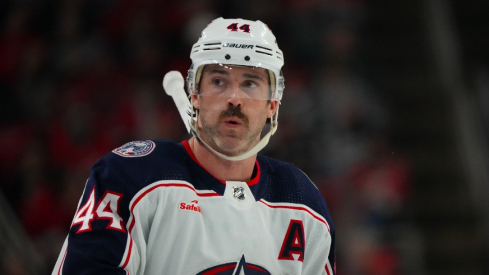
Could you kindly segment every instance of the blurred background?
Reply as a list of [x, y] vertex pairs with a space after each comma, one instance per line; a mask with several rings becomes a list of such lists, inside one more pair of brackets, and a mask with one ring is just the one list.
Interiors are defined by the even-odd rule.
[[171, 98], [164, 93], [161, 84], [164, 74], [173, 69], [185, 74], [190, 65], [189, 54], [201, 31], [212, 19], [236, 17], [263, 21], [272, 29], [285, 56], [284, 72], [286, 87], [279, 117], [279, 130], [262, 153], [294, 163], [308, 174], [327, 199], [337, 230], [337, 274], [489, 274], [489, 182], [488, 178], [489, 102], [489, 1], [410, 0], [385, 1], [337, 0], [266, 0], [254, 1], [220, 0], [186, 0], [174, 1], [152, 0], [58, 0], [2, 0], [0, 6], [0, 163], [0, 274], [50, 274], [69, 228], [91, 166], [103, 155], [126, 142], [143, 139], [170, 139], [181, 141], [189, 137]]

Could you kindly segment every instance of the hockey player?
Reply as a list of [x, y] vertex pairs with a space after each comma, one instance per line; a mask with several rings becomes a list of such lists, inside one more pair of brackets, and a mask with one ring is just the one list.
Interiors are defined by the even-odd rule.
[[247, 274], [335, 274], [335, 232], [325, 201], [318, 190], [305, 174], [292, 165], [256, 153], [265, 146], [277, 127], [278, 110], [284, 87], [284, 82], [281, 70], [284, 58], [270, 29], [260, 21], [218, 18], [208, 25], [191, 51], [192, 66], [187, 76], [187, 89], [190, 99], [190, 126], [193, 137], [180, 143], [169, 141], [134, 141], [119, 147], [100, 159], [92, 168], [68, 235], [52, 274]]

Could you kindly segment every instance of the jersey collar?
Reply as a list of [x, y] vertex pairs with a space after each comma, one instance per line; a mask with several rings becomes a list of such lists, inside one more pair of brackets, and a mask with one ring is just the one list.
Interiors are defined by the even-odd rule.
[[[261, 172], [260, 166], [257, 160], [255, 160], [255, 164], [256, 172], [253, 178], [248, 181], [246, 181], [247, 185], [250, 186], [256, 185], [259, 181], [260, 180]], [[193, 160], [196, 163], [209, 174], [213, 175], [207, 171], [200, 163], [197, 159], [192, 151], [188, 142], [188, 140], [184, 140], [183, 142], [182, 140], [182, 144], [189, 155]], [[226, 185], [226, 182], [217, 178], [213, 176], [217, 180], [222, 183]]]

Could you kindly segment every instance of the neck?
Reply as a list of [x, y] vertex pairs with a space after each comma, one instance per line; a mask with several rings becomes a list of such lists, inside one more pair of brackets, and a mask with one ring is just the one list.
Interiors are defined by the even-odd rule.
[[189, 145], [198, 162], [210, 173], [216, 178], [220, 180], [227, 181], [231, 180], [238, 181], [247, 181], [251, 179], [256, 159], [256, 153], [255, 155], [243, 160], [235, 161], [226, 160], [214, 154], [194, 137], [189, 140]]

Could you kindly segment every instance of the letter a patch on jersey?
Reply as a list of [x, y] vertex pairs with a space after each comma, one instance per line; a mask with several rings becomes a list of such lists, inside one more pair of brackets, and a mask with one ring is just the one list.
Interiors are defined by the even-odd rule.
[[[303, 224], [301, 220], [291, 220], [286, 234], [284, 239], [280, 253], [278, 259], [281, 260], [298, 260], [303, 262], [304, 258], [305, 244], [305, 237]], [[293, 255], [297, 255], [295, 259]]]

